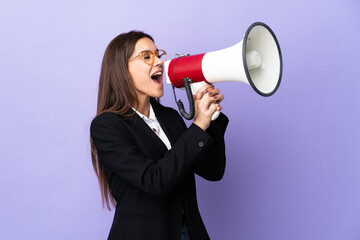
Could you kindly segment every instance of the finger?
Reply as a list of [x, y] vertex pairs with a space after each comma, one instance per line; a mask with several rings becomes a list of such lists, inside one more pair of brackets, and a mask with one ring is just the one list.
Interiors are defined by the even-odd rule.
[[214, 103], [210, 105], [208, 111], [209, 111], [211, 115], [216, 111], [219, 111], [217, 110], [221, 107], [219, 106], [221, 105]]
[[219, 91], [215, 91], [211, 90], [209, 93], [204, 95], [201, 100], [199, 104], [206, 109], [208, 109], [210, 104], [213, 103], [217, 103], [218, 99], [219, 100], [221, 101], [223, 97], [221, 96], [223, 95], [214, 95]]
[[[220, 95], [208, 96], [204, 97], [204, 101], [206, 101], [210, 103], [217, 103], [219, 104], [224, 98], [224, 96], [219, 94]], [[208, 100], [205, 100], [206, 99]]]
[[206, 95], [204, 95], [204, 97], [200, 100], [198, 102], [198, 107], [199, 111], [203, 111], [204, 112], [208, 111], [209, 107], [211, 104], [212, 103], [216, 103], [216, 99], [215, 101], [213, 98]]
[[[206, 97], [208, 98], [204, 98], [200, 104], [201, 104], [201, 106], [207, 110], [209, 110], [215, 105], [219, 105], [219, 103], [218, 103], [216, 98], [212, 97]], [[216, 110], [212, 110], [210, 111], [214, 111]]]
[[195, 95], [196, 95], [196, 99], [201, 99], [203, 95], [207, 93], [212, 89], [215, 87], [211, 84], [206, 84], [200, 88]]
[[220, 92], [220, 90], [216, 88], [215, 90], [215, 88], [210, 90], [209, 89], [208, 95], [210, 96], [214, 96], [219, 94]]
[[224, 108], [220, 105], [218, 104], [212, 104], [210, 108], [209, 107], [209, 111], [211, 112], [212, 115], [215, 111], [220, 111]]
[[219, 102], [223, 101], [224, 97], [224, 95], [219, 95], [221, 94], [213, 96], [213, 99], [216, 100], [216, 103], [221, 103]]

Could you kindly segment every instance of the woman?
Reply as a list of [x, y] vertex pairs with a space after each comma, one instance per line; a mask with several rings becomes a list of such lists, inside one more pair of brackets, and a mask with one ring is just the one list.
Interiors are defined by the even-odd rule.
[[222, 113], [215, 122], [210, 122], [212, 112], [222, 109], [219, 104], [225, 96], [219, 94], [219, 90], [210, 85], [203, 86], [194, 97], [196, 113], [192, 125], [188, 128], [176, 110], [160, 105], [157, 99], [163, 95], [163, 59], [167, 53], [157, 49], [152, 37], [145, 33], [132, 31], [118, 36], [111, 41], [105, 52], [102, 65], [99, 86], [97, 114], [91, 125], [91, 140], [93, 165], [100, 183], [103, 204], [116, 206], [115, 215], [108, 239], [144, 239], [148, 240], [209, 239], [197, 206], [194, 173], [212, 181], [221, 180], [225, 166], [225, 156], [224, 135], [228, 120]]

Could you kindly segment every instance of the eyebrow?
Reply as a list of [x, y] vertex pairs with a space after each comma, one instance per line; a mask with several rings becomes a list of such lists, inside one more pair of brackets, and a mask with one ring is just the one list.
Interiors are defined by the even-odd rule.
[[[147, 51], [153, 52], [151, 51], [153, 50], [147, 49], [140, 51], [139, 54], [142, 52]], [[156, 51], [160, 50], [158, 49], [154, 50]]]

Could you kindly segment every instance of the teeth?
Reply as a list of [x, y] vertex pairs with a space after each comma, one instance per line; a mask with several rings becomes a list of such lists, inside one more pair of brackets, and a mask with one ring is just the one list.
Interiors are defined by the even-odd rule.
[[163, 74], [161, 72], [157, 72], [159, 73], [156, 73], [152, 75], [153, 77], [158, 76]]

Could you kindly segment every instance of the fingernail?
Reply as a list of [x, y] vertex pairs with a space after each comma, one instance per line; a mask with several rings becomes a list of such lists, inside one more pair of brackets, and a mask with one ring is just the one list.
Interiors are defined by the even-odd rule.
[[207, 88], [203, 93], [204, 94], [206, 94], [208, 92]]
[[211, 92], [209, 92], [210, 97], [213, 93]]
[[217, 96], [214, 96], [214, 99], [217, 99]]

